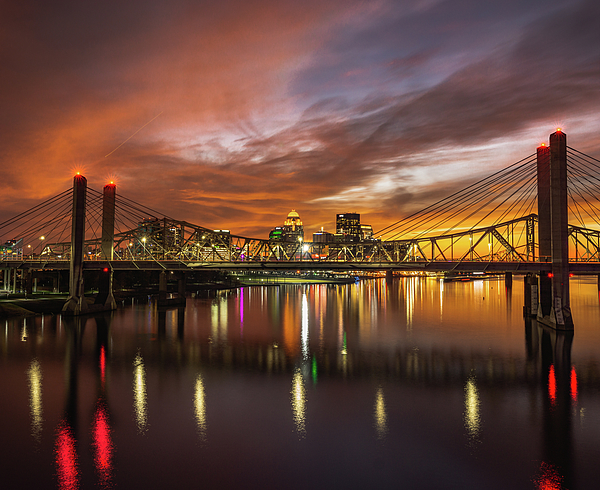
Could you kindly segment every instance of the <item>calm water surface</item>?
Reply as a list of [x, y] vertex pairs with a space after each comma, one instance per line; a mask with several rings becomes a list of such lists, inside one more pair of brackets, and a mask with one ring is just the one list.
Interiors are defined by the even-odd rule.
[[574, 336], [558, 335], [522, 318], [523, 282], [516, 277], [511, 290], [499, 279], [451, 283], [417, 277], [339, 285], [255, 287], [189, 297], [186, 308], [162, 310], [151, 303], [125, 305], [113, 314], [71, 320], [54, 316], [2, 320], [0, 347], [0, 489], [33, 488], [285, 488], [546, 489], [600, 488], [600, 308], [596, 278], [572, 279], [572, 307], [576, 328]]

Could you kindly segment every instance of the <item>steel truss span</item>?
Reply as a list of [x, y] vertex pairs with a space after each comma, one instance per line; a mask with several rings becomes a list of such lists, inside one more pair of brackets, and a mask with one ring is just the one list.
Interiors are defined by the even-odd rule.
[[[113, 260], [108, 262], [102, 253], [101, 238], [85, 240], [85, 268], [101, 268], [110, 262], [112, 269], [163, 269], [212, 268], [235, 269], [298, 269], [371, 270], [388, 269], [433, 271], [446, 270], [526, 271], [551, 269], [545, 265], [550, 257], [540, 257], [535, 240], [538, 216], [531, 215], [490, 226], [444, 235], [389, 241], [374, 240], [342, 243], [293, 243], [236, 236], [224, 231], [215, 231], [187, 222], [166, 218], [144, 221], [142, 226], [115, 234]], [[571, 262], [586, 264], [600, 263], [600, 231], [570, 225], [569, 229]], [[70, 255], [70, 243], [48, 243], [44, 253], [3, 260], [13, 266], [24, 262], [36, 266], [61, 268], [61, 264], [68, 266]]]

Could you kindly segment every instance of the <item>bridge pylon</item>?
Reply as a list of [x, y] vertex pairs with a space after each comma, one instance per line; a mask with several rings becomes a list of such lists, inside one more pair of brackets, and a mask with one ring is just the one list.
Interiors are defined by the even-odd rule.
[[88, 308], [84, 295], [83, 272], [84, 245], [85, 237], [85, 221], [87, 186], [87, 181], [85, 177], [79, 174], [74, 177], [73, 188], [72, 228], [71, 239], [70, 271], [69, 296], [62, 310], [63, 314], [72, 315], [79, 315], [87, 312]]
[[[540, 274], [540, 307], [538, 311], [538, 321], [559, 330], [573, 330], [573, 322], [570, 307], [568, 240], [567, 174], [567, 155], [566, 134], [560, 130], [556, 132], [550, 135], [550, 145], [549, 150], [544, 147], [538, 148], [538, 222], [540, 250], [539, 255], [541, 260], [547, 260], [548, 254], [552, 265], [552, 271], [550, 275]], [[548, 236], [551, 240], [548, 247]]]
[[113, 293], [113, 271], [111, 263], [114, 253], [114, 234], [115, 218], [116, 186], [113, 182], [104, 186], [103, 193], [102, 235], [101, 244], [101, 248], [102, 258], [108, 262], [108, 266], [102, 272], [99, 278], [99, 290], [95, 301], [95, 305], [99, 305], [107, 310], [116, 310], [116, 303]]

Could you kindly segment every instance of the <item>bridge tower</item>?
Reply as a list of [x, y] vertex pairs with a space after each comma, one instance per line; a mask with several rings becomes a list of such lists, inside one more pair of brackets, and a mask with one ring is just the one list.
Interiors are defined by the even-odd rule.
[[85, 221], [87, 182], [86, 178], [78, 174], [74, 177], [73, 190], [72, 226], [71, 243], [70, 272], [69, 296], [62, 310], [64, 314], [78, 315], [87, 312], [88, 307], [84, 296], [83, 273], [84, 242], [85, 238]]
[[101, 248], [102, 258], [106, 260], [108, 264], [101, 273], [99, 279], [99, 290], [95, 301], [95, 305], [99, 305], [107, 310], [112, 310], [116, 309], [116, 303], [113, 293], [113, 271], [111, 263], [114, 253], [114, 235], [115, 213], [116, 191], [116, 185], [112, 182], [104, 186], [103, 193], [102, 237], [101, 242]]
[[[540, 279], [540, 307], [538, 311], [538, 321], [560, 330], [573, 330], [573, 321], [570, 308], [568, 243], [567, 171], [566, 135], [562, 130], [558, 130], [550, 136], [550, 145], [549, 150], [544, 147], [538, 148], [538, 217], [540, 252], [540, 260], [544, 261], [549, 255], [552, 266], [552, 272], [549, 276], [542, 273]], [[548, 237], [550, 237], [550, 248], [548, 244]]]

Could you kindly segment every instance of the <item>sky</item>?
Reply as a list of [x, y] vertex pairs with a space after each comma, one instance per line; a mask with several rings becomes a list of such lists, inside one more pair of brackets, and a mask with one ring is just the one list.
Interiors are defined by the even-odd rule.
[[114, 179], [118, 193], [177, 219], [262, 239], [295, 208], [304, 222], [307, 238], [322, 227], [334, 233], [336, 213], [356, 212], [377, 230], [531, 154], [559, 126], [568, 136], [568, 145], [600, 159], [600, 3], [596, 0], [408, 0], [404, 1], [298, 0], [138, 0], [105, 2], [0, 0], [0, 164], [0, 221], [10, 217], [70, 187], [76, 170], [86, 176], [89, 186], [98, 190]]

